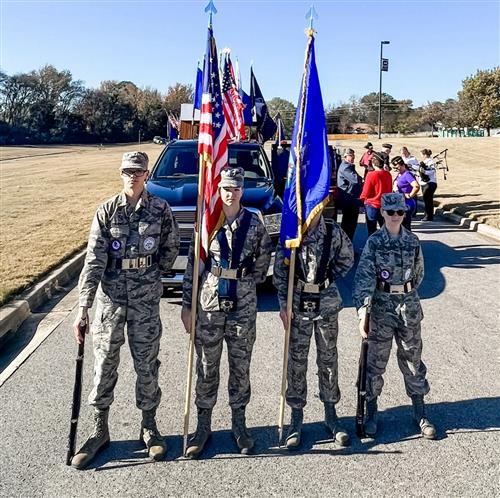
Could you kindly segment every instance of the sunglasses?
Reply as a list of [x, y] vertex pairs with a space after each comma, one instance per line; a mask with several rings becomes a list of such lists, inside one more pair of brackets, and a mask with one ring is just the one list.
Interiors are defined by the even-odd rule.
[[133, 177], [133, 176], [137, 177], [141, 177], [147, 172], [144, 170], [138, 170], [135, 169], [131, 170], [122, 170], [121, 173], [123, 176], [128, 177]]
[[396, 214], [399, 216], [403, 216], [405, 215], [405, 211], [403, 210], [394, 210], [388, 209], [390, 210], [386, 210], [386, 212], [389, 216], [393, 216]]

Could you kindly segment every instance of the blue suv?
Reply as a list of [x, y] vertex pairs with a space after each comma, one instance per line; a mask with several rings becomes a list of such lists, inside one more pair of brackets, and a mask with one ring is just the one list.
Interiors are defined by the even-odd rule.
[[[181, 286], [187, 262], [188, 249], [193, 235], [197, 197], [199, 161], [197, 149], [198, 144], [197, 140], [177, 140], [168, 143], [152, 169], [146, 188], [152, 194], [167, 200], [179, 225], [180, 233], [180, 251], [171, 272], [162, 276], [162, 280], [165, 287]], [[282, 200], [276, 193], [273, 171], [263, 147], [259, 143], [251, 142], [228, 144], [228, 165], [242, 167], [245, 171], [245, 182], [242, 203], [245, 207], [258, 214], [276, 246], [278, 241], [281, 222]], [[268, 275], [272, 273], [273, 258]]]

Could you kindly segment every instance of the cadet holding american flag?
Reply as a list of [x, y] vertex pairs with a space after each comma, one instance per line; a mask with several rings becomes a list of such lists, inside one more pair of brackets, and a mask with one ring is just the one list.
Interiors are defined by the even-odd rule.
[[[227, 143], [229, 135], [220, 86], [216, 46], [210, 21], [203, 76], [203, 89], [199, 140], [200, 170], [197, 231], [190, 248], [183, 289], [183, 304], [181, 318], [186, 329], [191, 335], [186, 396], [184, 436], [186, 457], [195, 458], [202, 452], [211, 434], [211, 414], [217, 398], [220, 362], [224, 339], [227, 345], [229, 364], [229, 401], [232, 411], [232, 432], [241, 454], [252, 451], [254, 442], [246, 426], [245, 409], [250, 399], [250, 385], [249, 370], [256, 329], [256, 285], [266, 278], [271, 255], [271, 240], [258, 216], [242, 207], [240, 201], [243, 193], [244, 177], [243, 168], [227, 168]], [[193, 436], [187, 441], [193, 348], [196, 347], [197, 359], [196, 368], [197, 376], [196, 389], [197, 427]], [[207, 9], [216, 12], [211, 2]], [[198, 281], [201, 287], [198, 293]]]

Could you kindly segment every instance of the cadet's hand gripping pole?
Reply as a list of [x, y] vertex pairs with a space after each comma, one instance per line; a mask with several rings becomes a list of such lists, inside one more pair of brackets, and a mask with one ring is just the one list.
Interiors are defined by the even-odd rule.
[[294, 279], [296, 256], [296, 249], [292, 248], [291, 250], [287, 299], [287, 326], [285, 331], [285, 335], [283, 357], [283, 363], [281, 387], [280, 406], [278, 423], [279, 435], [279, 440], [278, 445], [281, 446], [282, 442], [284, 421], [285, 399], [285, 395], [287, 383], [288, 357], [289, 353], [289, 345], [291, 329], [292, 315], [294, 288]]
[[79, 325], [82, 341], [78, 346], [76, 361], [75, 380], [73, 390], [73, 394], [71, 411], [70, 430], [68, 440], [68, 445], [66, 459], [66, 465], [70, 466], [72, 459], [75, 454], [77, 434], [77, 428], [81, 404], [82, 378], [84, 357], [85, 337], [88, 325], [87, 321], [81, 321]]
[[192, 298], [191, 296], [191, 326], [188, 355], [187, 378], [186, 384], [184, 412], [183, 449], [183, 455], [186, 455], [189, 430], [190, 404], [192, 385], [192, 377], [194, 353], [195, 337], [198, 296], [200, 262], [202, 210], [203, 202], [204, 176], [203, 156], [200, 156], [199, 167], [198, 189], [197, 212], [195, 236], [195, 247], [193, 265]]

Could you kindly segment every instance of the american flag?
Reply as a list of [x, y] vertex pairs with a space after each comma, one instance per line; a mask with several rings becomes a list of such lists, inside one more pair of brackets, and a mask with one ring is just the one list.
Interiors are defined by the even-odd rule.
[[227, 52], [225, 56], [223, 78], [222, 85], [224, 114], [227, 122], [229, 137], [235, 141], [246, 140], [245, 126], [243, 116], [243, 112], [244, 106], [241, 99], [235, 79], [232, 63], [231, 62], [229, 53]]
[[178, 130], [179, 128], [179, 121], [176, 117], [176, 116], [170, 113], [168, 113], [168, 119], [170, 124], [174, 129]]
[[198, 150], [201, 160], [201, 167], [200, 172], [203, 176], [203, 205], [201, 229], [201, 258], [205, 262], [208, 252], [209, 244], [222, 222], [222, 205], [218, 190], [221, 170], [227, 163], [228, 159], [227, 138], [227, 124], [224, 116], [217, 58], [217, 51], [212, 26], [208, 27], [207, 53], [204, 60], [203, 75], [203, 87], [198, 146]]

